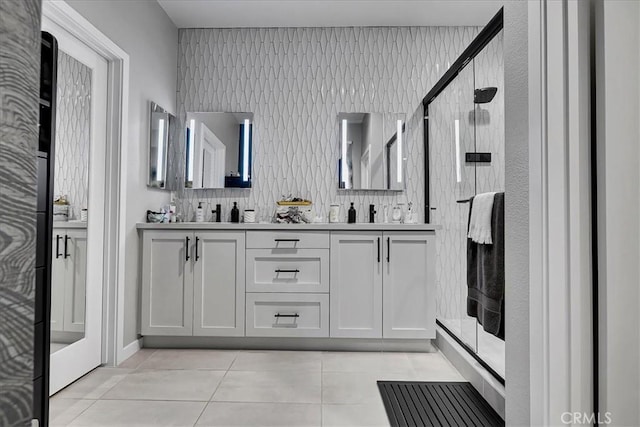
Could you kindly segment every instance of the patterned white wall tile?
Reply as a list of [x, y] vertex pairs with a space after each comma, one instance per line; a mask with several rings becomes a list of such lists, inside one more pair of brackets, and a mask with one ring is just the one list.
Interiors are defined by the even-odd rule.
[[[431, 187], [431, 205], [437, 208], [433, 221], [442, 224], [442, 229], [436, 236], [436, 261], [437, 317], [461, 326], [460, 321], [466, 319], [466, 236], [469, 204], [456, 204], [456, 200], [465, 199], [475, 194], [488, 191], [504, 191], [504, 98], [503, 37], [501, 31], [430, 105], [429, 112], [430, 124], [429, 128]], [[497, 87], [498, 91], [492, 102], [473, 106], [473, 89], [489, 86]], [[492, 161], [490, 165], [465, 165], [463, 154], [467, 151], [492, 152]], [[460, 136], [461, 180], [457, 182], [454, 126], [455, 120], [459, 121]]]
[[60, 50], [58, 60], [56, 127], [55, 165], [54, 174], [54, 195], [67, 195], [75, 217], [79, 219], [80, 208], [87, 208], [89, 160], [91, 85], [91, 69], [71, 56]]
[[[256, 208], [261, 220], [272, 214], [275, 201], [285, 194], [292, 194], [313, 200], [316, 210], [326, 218], [330, 202], [337, 202], [346, 207], [353, 200], [358, 211], [358, 221], [365, 221], [369, 204], [381, 205], [395, 203], [399, 197], [415, 202], [421, 221], [424, 217], [424, 170], [422, 98], [479, 31], [479, 27], [410, 27], [358, 28], [201, 29], [180, 29], [177, 109], [179, 122], [184, 123], [187, 111], [250, 111], [255, 113], [254, 142], [253, 188], [249, 190], [184, 190], [181, 185], [175, 195], [186, 220], [192, 220], [197, 201], [204, 201], [208, 211], [220, 202], [227, 216], [234, 200], [238, 201], [241, 208]], [[338, 138], [337, 113], [341, 112], [378, 111], [405, 113], [407, 117], [407, 191], [401, 194], [370, 191], [338, 192], [337, 187]], [[182, 135], [179, 154], [184, 155], [184, 139]]]

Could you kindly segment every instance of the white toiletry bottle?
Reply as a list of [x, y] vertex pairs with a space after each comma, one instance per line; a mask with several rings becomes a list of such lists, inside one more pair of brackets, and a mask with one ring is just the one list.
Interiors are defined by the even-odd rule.
[[196, 209], [196, 213], [195, 218], [196, 222], [204, 222], [204, 210], [202, 206], [202, 202], [199, 202], [198, 206]]

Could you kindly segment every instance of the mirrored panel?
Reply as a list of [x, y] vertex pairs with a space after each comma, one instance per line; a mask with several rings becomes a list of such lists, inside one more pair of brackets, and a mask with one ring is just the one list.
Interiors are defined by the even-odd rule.
[[346, 190], [382, 190], [401, 191], [405, 189], [406, 157], [405, 114], [393, 113], [359, 112], [361, 113], [339, 113], [338, 120], [339, 139], [338, 188]]
[[247, 112], [188, 112], [187, 116], [186, 131], [185, 187], [195, 189], [236, 188], [251, 188], [253, 129], [253, 113]]
[[172, 129], [175, 125], [175, 116], [169, 113], [163, 108], [154, 102], [150, 102], [150, 126], [148, 177], [148, 187], [170, 190], [174, 189], [170, 184], [172, 175], [169, 154], [171, 149], [172, 137]]
[[51, 316], [50, 351], [53, 353], [85, 337], [85, 315], [87, 272], [87, 224], [89, 192], [89, 163], [91, 132], [91, 113], [92, 69], [60, 49], [58, 56], [58, 75], [57, 79], [55, 141], [53, 225], [51, 271]]

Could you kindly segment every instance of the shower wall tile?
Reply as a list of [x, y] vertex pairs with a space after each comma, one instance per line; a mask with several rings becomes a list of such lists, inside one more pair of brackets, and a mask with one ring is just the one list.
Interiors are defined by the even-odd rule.
[[[413, 202], [422, 221], [424, 217], [424, 171], [423, 126], [421, 100], [480, 30], [476, 27], [360, 27], [356, 28], [200, 29], [180, 29], [177, 107], [179, 121], [183, 124], [188, 111], [250, 111], [255, 114], [252, 189], [185, 190], [181, 184], [175, 195], [186, 220], [192, 220], [197, 201], [203, 201], [208, 212], [219, 202], [227, 215], [234, 201], [238, 201], [241, 208], [256, 208], [260, 219], [266, 219], [273, 213], [275, 201], [288, 194], [311, 199], [317, 212], [326, 218], [329, 206], [334, 201], [344, 206], [353, 200], [358, 210], [358, 221], [365, 221], [368, 204], [384, 205], [402, 201]], [[401, 194], [376, 191], [337, 191], [337, 172], [339, 152], [337, 114], [343, 112], [374, 111], [404, 113], [407, 118], [407, 190]], [[184, 158], [184, 134], [178, 148], [172, 155]], [[175, 175], [184, 176], [183, 162], [178, 162], [181, 166]]]
[[54, 196], [66, 195], [73, 210], [74, 219], [79, 219], [80, 209], [87, 207], [88, 187], [90, 127], [91, 103], [91, 69], [63, 51], [59, 49], [58, 65], [56, 124], [56, 138], [54, 180]]

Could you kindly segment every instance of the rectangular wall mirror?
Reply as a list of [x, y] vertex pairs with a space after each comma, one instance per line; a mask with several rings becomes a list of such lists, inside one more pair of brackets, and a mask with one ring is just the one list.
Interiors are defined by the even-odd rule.
[[185, 187], [195, 189], [236, 188], [250, 188], [252, 173], [253, 113], [247, 112], [188, 112], [187, 116], [186, 129], [186, 150]]
[[359, 112], [357, 113], [339, 113], [338, 118], [339, 152], [338, 175], [338, 188], [344, 190], [378, 190], [401, 191], [405, 189], [406, 183], [405, 175], [406, 161], [405, 114], [393, 113]]
[[169, 113], [163, 108], [154, 102], [150, 102], [150, 129], [148, 175], [148, 180], [147, 184], [149, 187], [168, 190], [174, 190], [171, 184], [173, 175], [170, 171], [170, 153], [172, 142], [172, 129], [175, 125], [175, 116]]

